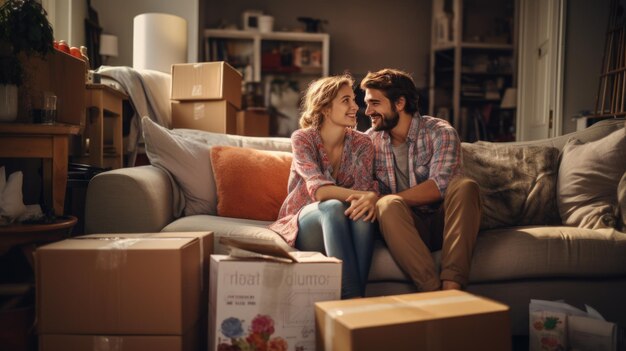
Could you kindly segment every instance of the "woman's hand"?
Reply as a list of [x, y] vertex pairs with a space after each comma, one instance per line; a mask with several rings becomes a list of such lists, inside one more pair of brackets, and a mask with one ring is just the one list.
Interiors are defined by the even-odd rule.
[[345, 201], [350, 202], [349, 208], [344, 212], [346, 216], [355, 221], [363, 217], [363, 220], [373, 222], [376, 220], [376, 203], [378, 199], [378, 195], [374, 192], [367, 192], [359, 194], [353, 194], [349, 196]]

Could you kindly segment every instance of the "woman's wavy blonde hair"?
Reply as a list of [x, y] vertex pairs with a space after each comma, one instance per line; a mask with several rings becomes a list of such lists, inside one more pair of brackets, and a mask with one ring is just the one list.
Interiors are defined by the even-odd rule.
[[324, 119], [324, 109], [330, 106], [333, 100], [337, 95], [340, 90], [345, 84], [352, 88], [354, 84], [354, 79], [348, 74], [342, 74], [344, 75], [332, 76], [318, 79], [310, 83], [305, 93], [301, 107], [302, 112], [299, 122], [301, 128], [308, 128], [310, 127], [320, 129]]

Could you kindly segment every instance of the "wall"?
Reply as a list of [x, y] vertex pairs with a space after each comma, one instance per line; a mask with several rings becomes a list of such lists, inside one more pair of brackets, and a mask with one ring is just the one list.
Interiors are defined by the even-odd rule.
[[48, 19], [53, 29], [55, 40], [65, 40], [71, 46], [79, 47], [85, 45], [86, 41], [84, 27], [84, 20], [87, 15], [87, 5], [85, 1], [59, 0], [42, 0], [41, 2], [48, 15]]
[[220, 23], [234, 24], [241, 28], [243, 11], [251, 9], [260, 10], [275, 17], [274, 30], [293, 30], [304, 26], [296, 19], [301, 16], [324, 19], [328, 21], [324, 28], [330, 35], [330, 74], [337, 74], [347, 70], [356, 76], [364, 75], [368, 72], [386, 67], [393, 67], [411, 72], [419, 88], [427, 87], [429, 61], [431, 14], [431, 0], [390, 0], [383, 2], [356, 0], [320, 0], [316, 1], [294, 0], [290, 1], [268, 0], [262, 2], [251, 0], [234, 0], [228, 1], [200, 0], [207, 9], [203, 11], [205, 28], [217, 28]]
[[588, 110], [593, 112], [598, 91], [599, 77], [601, 72], [609, 13], [609, 6], [610, 0], [599, 0], [591, 2], [586, 0], [569, 0], [566, 4], [566, 28], [564, 62], [563, 135], [576, 130], [576, 122], [571, 118], [582, 110]]
[[132, 66], [133, 60], [133, 20], [135, 16], [144, 13], [155, 12], [172, 14], [187, 19], [188, 37], [188, 62], [197, 62], [198, 52], [198, 32], [199, 24], [198, 20], [199, 6], [199, 0], [179, 0], [175, 1], [161, 0], [92, 0], [91, 5], [98, 12], [99, 24], [103, 29], [103, 33], [113, 34], [118, 36], [119, 56], [110, 58], [107, 63], [108, 65], [119, 66]]

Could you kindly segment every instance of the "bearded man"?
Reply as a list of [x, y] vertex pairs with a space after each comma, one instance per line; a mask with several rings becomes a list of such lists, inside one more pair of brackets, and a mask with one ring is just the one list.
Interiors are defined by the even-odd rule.
[[[447, 121], [433, 117], [420, 115], [418, 111], [418, 93], [413, 80], [409, 74], [395, 69], [384, 69], [377, 72], [370, 72], [359, 85], [365, 92], [366, 114], [371, 118], [372, 126], [366, 133], [371, 137], [375, 148], [375, 172], [381, 196], [376, 203], [377, 217], [381, 232], [391, 253], [398, 264], [410, 277], [421, 292], [442, 289], [462, 289], [468, 282], [472, 254], [480, 224], [481, 208], [478, 184], [462, 175], [461, 142], [455, 129]], [[441, 269], [437, 270], [430, 251], [442, 250]]]

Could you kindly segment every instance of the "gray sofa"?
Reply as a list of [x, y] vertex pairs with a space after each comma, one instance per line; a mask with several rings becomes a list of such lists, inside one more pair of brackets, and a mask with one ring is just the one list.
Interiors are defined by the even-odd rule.
[[[626, 234], [613, 229], [592, 230], [560, 225], [536, 225], [532, 226], [516, 226], [480, 231], [475, 248], [468, 291], [505, 303], [511, 307], [512, 335], [528, 334], [528, 305], [531, 299], [564, 300], [579, 307], [587, 304], [594, 307], [610, 321], [626, 326], [626, 305], [622, 300], [626, 294]], [[87, 191], [85, 226], [86, 233], [104, 233], [176, 231], [213, 231], [218, 237], [253, 237], [282, 242], [279, 236], [265, 227], [269, 222], [205, 215], [175, 217], [175, 205], [180, 199], [181, 194], [169, 173], [152, 165], [114, 170], [99, 174], [91, 180]], [[374, 296], [415, 292], [415, 288], [396, 264], [380, 239], [376, 244], [367, 290], [367, 295]], [[583, 131], [551, 139], [515, 144], [522, 145], [547, 145], [562, 149], [569, 138], [573, 136], [584, 142], [596, 140], [624, 126], [624, 120], [610, 120], [598, 123]], [[227, 249], [216, 242], [216, 253], [225, 253]], [[625, 200], [620, 199], [622, 211], [626, 208]], [[435, 251], [434, 256], [438, 260], [439, 253]]]

